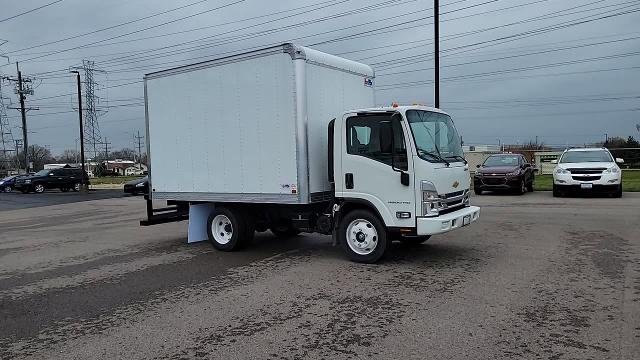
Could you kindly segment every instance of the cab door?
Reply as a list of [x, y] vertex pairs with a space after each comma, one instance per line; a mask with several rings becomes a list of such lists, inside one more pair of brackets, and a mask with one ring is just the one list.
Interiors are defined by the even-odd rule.
[[[398, 114], [388, 113], [368, 113], [364, 114], [348, 114], [344, 117], [340, 131], [336, 128], [335, 142], [340, 145], [339, 153], [334, 154], [341, 157], [339, 171], [335, 171], [336, 196], [366, 203], [375, 207], [387, 226], [404, 226], [411, 227], [415, 226], [414, 199], [413, 193], [414, 185], [412, 181], [413, 164], [408, 160], [405, 135], [401, 121], [402, 117]], [[385, 137], [384, 132], [385, 123], [393, 128], [393, 140]], [[403, 184], [400, 178], [405, 178]]]

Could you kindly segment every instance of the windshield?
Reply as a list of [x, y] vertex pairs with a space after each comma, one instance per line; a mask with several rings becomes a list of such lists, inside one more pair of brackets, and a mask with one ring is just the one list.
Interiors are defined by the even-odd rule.
[[486, 159], [483, 165], [485, 167], [510, 167], [519, 165], [519, 160], [518, 156], [491, 156]]
[[406, 112], [406, 116], [412, 131], [418, 154], [423, 159], [432, 162], [446, 162], [463, 161], [463, 154], [460, 137], [451, 119], [448, 115], [440, 113], [421, 110], [410, 110]]
[[52, 170], [46, 169], [42, 170], [41, 170], [34, 174], [34, 176], [47, 176], [50, 172]]
[[595, 150], [593, 151], [569, 151], [564, 154], [561, 159], [559, 163], [570, 163], [593, 162], [612, 162], [613, 160], [609, 153], [603, 150]]

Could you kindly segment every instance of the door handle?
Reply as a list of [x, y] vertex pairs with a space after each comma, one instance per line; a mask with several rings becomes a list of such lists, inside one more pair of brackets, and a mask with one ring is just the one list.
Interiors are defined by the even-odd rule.
[[353, 174], [351, 173], [346, 173], [345, 176], [345, 188], [348, 189], [353, 189], [354, 187], [354, 183]]

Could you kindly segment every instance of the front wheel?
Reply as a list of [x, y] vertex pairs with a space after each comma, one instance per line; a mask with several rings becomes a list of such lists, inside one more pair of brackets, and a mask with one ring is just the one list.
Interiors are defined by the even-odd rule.
[[242, 248], [249, 240], [254, 231], [248, 216], [244, 216], [243, 212], [235, 208], [222, 207], [217, 207], [210, 213], [207, 224], [208, 236], [211, 243], [216, 249], [223, 251], [233, 251]]
[[527, 186], [527, 191], [529, 192], [533, 192], [534, 190], [534, 181], [533, 178]]
[[621, 183], [613, 194], [613, 197], [616, 198], [621, 198], [622, 196], [622, 185]]
[[408, 246], [416, 246], [422, 244], [427, 241], [431, 238], [431, 235], [427, 235], [425, 236], [405, 237], [403, 237], [399, 238], [400, 242]]
[[527, 188], [525, 180], [521, 180], [519, 190], [518, 188], [518, 193], [519, 195], [523, 195], [527, 192]]
[[387, 230], [383, 223], [371, 211], [358, 209], [348, 213], [341, 221], [338, 231], [338, 239], [348, 257], [353, 261], [363, 263], [374, 263], [384, 256], [387, 250], [389, 244]]
[[79, 192], [81, 187], [81, 184], [79, 183], [75, 183], [73, 186], [73, 191], [75, 192]]
[[561, 193], [555, 184], [553, 186], [553, 197], [561, 197]]

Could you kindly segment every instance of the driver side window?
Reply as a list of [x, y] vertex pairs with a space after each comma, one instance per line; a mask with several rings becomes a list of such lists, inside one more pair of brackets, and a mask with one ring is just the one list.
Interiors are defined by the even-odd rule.
[[393, 130], [394, 138], [393, 160], [396, 167], [401, 170], [408, 170], [408, 164], [406, 148], [402, 127], [397, 117], [393, 117], [388, 114], [383, 114], [379, 115], [357, 116], [348, 118], [346, 122], [347, 132], [347, 154], [362, 156], [391, 166], [391, 155], [387, 152], [382, 152], [382, 145], [380, 142], [380, 135], [381, 123], [391, 121]]

